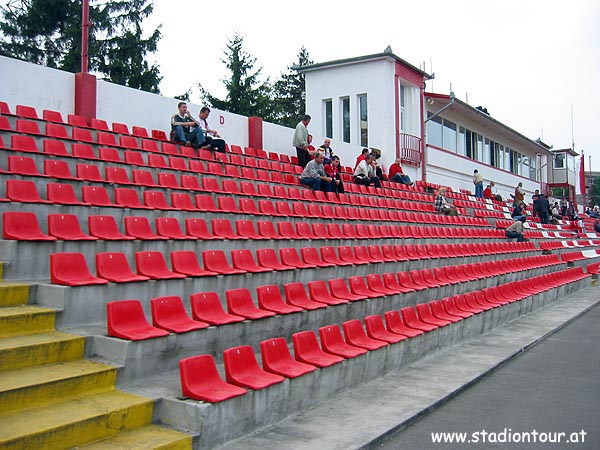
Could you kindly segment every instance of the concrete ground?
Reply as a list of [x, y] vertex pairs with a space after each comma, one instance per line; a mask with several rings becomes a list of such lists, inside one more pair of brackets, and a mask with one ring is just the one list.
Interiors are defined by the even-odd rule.
[[[600, 351], [597, 347], [598, 327], [593, 332], [590, 323], [598, 323], [600, 308], [593, 309], [600, 301], [599, 288], [591, 287], [564, 298], [560, 302], [529, 314], [518, 320], [478, 337], [413, 363], [398, 373], [393, 373], [346, 393], [318, 407], [288, 418], [278, 424], [222, 446], [220, 450], [339, 449], [377, 448], [393, 449], [468, 448], [467, 444], [451, 447], [432, 443], [430, 431], [467, 431], [482, 430], [501, 432], [505, 427], [517, 431], [562, 431], [570, 433], [584, 429], [588, 434], [592, 446], [573, 444], [568, 448], [598, 448], [598, 413], [590, 408], [598, 403], [597, 385]], [[494, 381], [493, 375], [514, 372], [509, 362], [518, 362], [522, 358], [530, 361], [528, 371], [514, 373], [511, 381]], [[482, 385], [480, 396], [435, 422], [428, 422], [439, 412], [462, 404], [463, 398]], [[574, 325], [583, 322], [573, 336], [565, 338], [553, 333], [573, 320]], [[549, 337], [548, 344], [559, 342], [554, 350], [545, 351], [543, 347], [532, 347]], [[473, 443], [471, 448], [537, 448], [524, 445], [517, 447], [494, 447]], [[536, 420], [539, 410], [548, 413], [554, 409], [553, 418]], [[558, 448], [566, 448], [558, 444], [546, 444]], [[552, 376], [554, 369], [562, 375]], [[514, 359], [530, 348], [521, 358]]]
[[[510, 450], [555, 448], [600, 449], [600, 415], [597, 408], [600, 403], [600, 307], [596, 306], [583, 315], [523, 354], [518, 356], [437, 410], [398, 433], [389, 437], [381, 444], [372, 447], [384, 450], [433, 448], [440, 449], [477, 448]], [[433, 444], [431, 432], [453, 432], [480, 433], [469, 437], [479, 439], [479, 443], [463, 444]], [[530, 436], [516, 437], [514, 432], [530, 432]], [[490, 432], [483, 444], [483, 430]], [[544, 438], [541, 433], [547, 433], [547, 443], [539, 442]], [[492, 433], [501, 433], [506, 429], [506, 436]], [[524, 442], [514, 442], [515, 438]], [[535, 437], [534, 430], [540, 433]]]

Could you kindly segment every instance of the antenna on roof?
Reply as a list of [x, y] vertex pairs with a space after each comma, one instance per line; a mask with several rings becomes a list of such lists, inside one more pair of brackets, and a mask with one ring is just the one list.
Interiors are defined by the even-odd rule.
[[[433, 68], [432, 61], [432, 57], [430, 57], [430, 73], [433, 74]], [[431, 80], [431, 92], [434, 92], [433, 87], [433, 77]]]
[[468, 105], [469, 103], [468, 96], [468, 92], [465, 92], [465, 101]]
[[571, 120], [572, 144], [572, 149], [575, 150], [574, 133], [574, 127], [573, 110], [573, 106], [571, 103]]

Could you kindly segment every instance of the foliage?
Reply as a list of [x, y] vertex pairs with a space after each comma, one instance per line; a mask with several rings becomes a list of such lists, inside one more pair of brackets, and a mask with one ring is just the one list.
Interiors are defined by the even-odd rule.
[[224, 100], [212, 95], [199, 84], [202, 100], [216, 108], [247, 116], [260, 116], [269, 121], [271, 103], [270, 99], [271, 87], [268, 80], [261, 83], [259, 79], [262, 68], [254, 69], [257, 60], [243, 49], [243, 37], [236, 33], [229, 41], [225, 52], [225, 59], [221, 60], [231, 73], [230, 78], [222, 80], [227, 92], [227, 96]]
[[[142, 37], [141, 22], [153, 13], [153, 0], [111, 0], [90, 5], [89, 12], [90, 23], [88, 44], [89, 54], [89, 70], [97, 73], [108, 81], [152, 92], [159, 92], [159, 83], [161, 79], [158, 65], [147, 62], [146, 55], [155, 52], [161, 35], [158, 28], [147, 38]], [[81, 36], [81, 1], [69, 0], [10, 0], [6, 6], [0, 8], [2, 15], [0, 22], [0, 54], [42, 65], [72, 72], [80, 72]]]
[[281, 75], [281, 78], [273, 85], [273, 109], [274, 113], [273, 122], [290, 127], [295, 127], [298, 122], [300, 117], [305, 114], [306, 110], [305, 93], [305, 75], [297, 71], [295, 67], [305, 66], [313, 63], [306, 48], [302, 46], [297, 55], [298, 59], [296, 63], [288, 67], [288, 72]]

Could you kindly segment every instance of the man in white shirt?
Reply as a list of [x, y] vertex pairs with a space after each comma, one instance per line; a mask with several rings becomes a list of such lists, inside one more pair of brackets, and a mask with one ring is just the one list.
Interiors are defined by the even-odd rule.
[[376, 175], [374, 164], [376, 158], [374, 154], [370, 153], [366, 158], [367, 159], [361, 161], [356, 168], [354, 173], [353, 178], [354, 183], [361, 184], [368, 186], [373, 183], [376, 188], [381, 188], [381, 184], [380, 180]]
[[301, 121], [296, 126], [293, 138], [293, 145], [296, 149], [298, 160], [298, 165], [304, 168], [310, 160], [310, 154], [308, 148], [308, 131], [307, 127], [311, 120], [311, 116], [307, 114], [303, 116]]
[[225, 142], [216, 130], [210, 128], [208, 124], [207, 119], [210, 113], [210, 109], [207, 107], [202, 107], [198, 116], [198, 122], [200, 127], [204, 132], [204, 136], [205, 140], [200, 146], [214, 149], [220, 152], [225, 153]]

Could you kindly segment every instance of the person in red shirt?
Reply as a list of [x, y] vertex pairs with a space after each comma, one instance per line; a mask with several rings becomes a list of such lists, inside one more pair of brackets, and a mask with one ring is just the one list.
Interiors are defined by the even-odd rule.
[[334, 155], [331, 160], [331, 164], [324, 164], [325, 173], [333, 179], [332, 187], [332, 191], [340, 194], [344, 193], [344, 188], [343, 183], [341, 178], [340, 167], [340, 158], [336, 155]]
[[369, 154], [370, 150], [367, 148], [363, 148], [361, 152], [361, 155], [358, 156], [356, 162], [354, 169], [355, 170], [361, 162], [367, 159], [367, 155]]
[[404, 174], [402, 168], [400, 164], [401, 158], [397, 158], [394, 163], [390, 165], [389, 169], [388, 180], [407, 185], [412, 185], [413, 183], [408, 175]]

